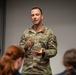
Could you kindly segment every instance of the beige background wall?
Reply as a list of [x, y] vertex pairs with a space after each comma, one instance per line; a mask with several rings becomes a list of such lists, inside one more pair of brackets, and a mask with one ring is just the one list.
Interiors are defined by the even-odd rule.
[[74, 48], [76, 48], [76, 1], [74, 0], [7, 0], [6, 9], [6, 23], [5, 38], [5, 50], [9, 45], [14, 44], [19, 44], [20, 38], [22, 34], [25, 29], [32, 26], [32, 23], [30, 19], [30, 9], [35, 6], [36, 6], [40, 7], [43, 11], [44, 15], [43, 24], [51, 28], [56, 35], [57, 36], [58, 46], [58, 54], [53, 58], [51, 58], [50, 62], [52, 69], [53, 75], [58, 73], [64, 70], [64, 68], [62, 64], [62, 57], [64, 53], [67, 49]]

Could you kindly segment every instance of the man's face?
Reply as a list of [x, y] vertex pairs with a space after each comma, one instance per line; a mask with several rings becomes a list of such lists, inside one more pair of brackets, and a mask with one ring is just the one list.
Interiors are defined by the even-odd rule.
[[33, 9], [32, 11], [31, 9], [31, 13], [30, 17], [34, 25], [39, 25], [41, 22], [43, 18], [43, 16], [40, 11], [39, 9]]

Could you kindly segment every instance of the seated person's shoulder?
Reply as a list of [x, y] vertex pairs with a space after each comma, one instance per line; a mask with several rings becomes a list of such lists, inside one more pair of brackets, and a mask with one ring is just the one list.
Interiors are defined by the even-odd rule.
[[66, 71], [66, 70], [62, 72], [58, 74], [55, 75], [64, 75]]
[[21, 72], [20, 74], [17, 70], [17, 73], [16, 71], [14, 75], [21, 75]]

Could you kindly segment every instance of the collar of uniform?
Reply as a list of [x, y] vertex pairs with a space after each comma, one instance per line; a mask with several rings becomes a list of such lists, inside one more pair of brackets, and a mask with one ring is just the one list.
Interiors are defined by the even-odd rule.
[[43, 33], [45, 29], [45, 27], [43, 25], [42, 27], [39, 31], [35, 31], [33, 28], [34, 24], [30, 29], [29, 32], [36, 33], [41, 33], [39, 32]]

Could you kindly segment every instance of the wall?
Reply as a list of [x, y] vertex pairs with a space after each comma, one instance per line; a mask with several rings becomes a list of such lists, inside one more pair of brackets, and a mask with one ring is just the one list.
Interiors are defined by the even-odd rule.
[[25, 29], [32, 26], [32, 24], [30, 18], [30, 9], [35, 6], [38, 6], [43, 10], [44, 16], [43, 24], [51, 28], [56, 35], [57, 36], [58, 46], [58, 53], [55, 57], [50, 59], [50, 64], [52, 68], [53, 75], [58, 73], [64, 70], [64, 68], [62, 64], [62, 57], [64, 53], [67, 49], [74, 48], [76, 48], [76, 18], [75, 20], [76, 16], [76, 1], [74, 0], [47, 0], [41, 1], [43, 0], [36, 0], [38, 1], [34, 0], [7, 0], [6, 13], [6, 23], [5, 38], [5, 48], [11, 44], [19, 44], [20, 38], [22, 34]]
[[5, 12], [5, 0], [0, 0], [0, 57], [1, 57], [4, 51], [4, 26], [5, 18], [4, 20]]

